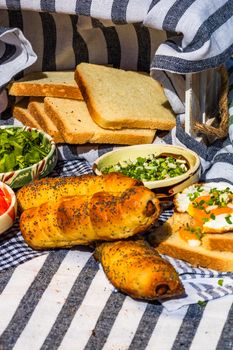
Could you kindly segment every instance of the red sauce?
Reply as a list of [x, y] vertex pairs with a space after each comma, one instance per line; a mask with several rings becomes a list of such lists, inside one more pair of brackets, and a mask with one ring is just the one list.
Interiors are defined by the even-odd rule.
[[11, 199], [11, 198], [8, 192], [3, 189], [0, 188], [0, 215], [4, 214], [8, 209], [10, 207]]

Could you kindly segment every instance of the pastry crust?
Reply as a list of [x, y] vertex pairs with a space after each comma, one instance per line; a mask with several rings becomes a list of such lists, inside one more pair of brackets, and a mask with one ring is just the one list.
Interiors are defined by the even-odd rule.
[[116, 192], [120, 193], [133, 186], [143, 186], [142, 182], [118, 173], [112, 173], [99, 176], [91, 175], [87, 175], [67, 177], [47, 178], [36, 180], [22, 187], [17, 193], [17, 199], [19, 211], [22, 212], [23, 210], [38, 206], [48, 201], [57, 201], [64, 197], [79, 195], [84, 195], [91, 196], [97, 192], [104, 191], [113, 193]]
[[108, 278], [115, 287], [119, 290], [126, 293], [134, 298], [145, 299], [160, 299], [168, 297], [181, 295], [184, 291], [177, 273], [170, 263], [160, 257], [153, 248], [148, 245], [144, 240], [128, 240], [111, 243], [104, 243], [97, 247], [95, 251], [95, 256], [101, 263]]
[[99, 192], [89, 196], [82, 195], [68, 197], [55, 201], [49, 201], [37, 207], [25, 210], [20, 217], [20, 227], [23, 237], [30, 247], [36, 249], [40, 249], [64, 247], [70, 247], [79, 244], [87, 245], [94, 241], [103, 240], [115, 240], [129, 237], [142, 232], [149, 228], [156, 220], [160, 213], [160, 209], [159, 202], [154, 193], [145, 187], [139, 186], [137, 187], [132, 187], [119, 194], [114, 194], [106, 192]]

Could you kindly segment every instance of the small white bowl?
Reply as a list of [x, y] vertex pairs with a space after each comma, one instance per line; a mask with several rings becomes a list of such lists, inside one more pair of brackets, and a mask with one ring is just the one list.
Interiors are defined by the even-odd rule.
[[0, 234], [1, 234], [11, 227], [13, 224], [15, 220], [17, 213], [17, 202], [16, 197], [14, 192], [9, 186], [2, 182], [0, 182], [0, 188], [4, 193], [7, 199], [10, 200], [10, 205], [6, 211], [1, 215], [0, 216]]
[[101, 156], [94, 162], [93, 166], [93, 170], [97, 175], [101, 175], [104, 168], [116, 164], [120, 161], [133, 161], [140, 157], [146, 157], [150, 155], [158, 156], [161, 154], [167, 154], [177, 156], [182, 156], [187, 162], [189, 166], [188, 171], [181, 175], [174, 177], [162, 180], [150, 181], [143, 181], [143, 184], [147, 187], [154, 190], [159, 193], [163, 196], [171, 196], [180, 191], [186, 187], [199, 180], [201, 167], [200, 160], [199, 156], [191, 150], [181, 147], [169, 145], [155, 144], [142, 144], [144, 145], [139, 145], [123, 147], [113, 151], [108, 152]]

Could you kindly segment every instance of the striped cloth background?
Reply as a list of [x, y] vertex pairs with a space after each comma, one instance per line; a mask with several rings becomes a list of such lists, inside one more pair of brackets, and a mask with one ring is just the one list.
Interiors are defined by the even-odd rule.
[[[61, 0], [48, 1], [44, 0], [15, 0], [0, 0], [0, 86], [4, 86], [13, 76], [17, 78], [31, 70], [52, 70], [73, 69], [80, 61], [86, 61], [103, 64], [107, 64], [127, 69], [147, 71], [151, 68], [151, 74], [163, 83], [166, 93], [175, 112], [184, 113], [184, 100], [185, 82], [183, 74], [202, 71], [208, 68], [214, 68], [227, 61], [233, 51], [233, 36], [232, 32], [233, 20], [233, 0], [169, 0], [148, 0], [144, 1], [132, 0], [111, 0], [103, 2], [99, 0], [70, 0], [65, 2]], [[0, 112], [6, 106], [1, 95]]]
[[[194, 150], [200, 155], [202, 164], [202, 179], [206, 181], [233, 180], [233, 115], [232, 62], [229, 58], [233, 50], [233, 0], [162, 0], [144, 1], [132, 0], [110, 1], [90, 0], [19, 1], [0, 0], [0, 111], [5, 110], [8, 102], [4, 88], [11, 78], [18, 78], [32, 70], [55, 70], [72, 69], [81, 61], [112, 65], [120, 68], [148, 71], [163, 83], [175, 113], [180, 114], [184, 112], [185, 73], [197, 72], [226, 63], [230, 76], [229, 110], [231, 115], [230, 119], [229, 136], [225, 141], [216, 141], [210, 148], [198, 143], [184, 132], [178, 120], [176, 128], [160, 142], [181, 144]], [[38, 253], [27, 247], [23, 241], [16, 222], [13, 228], [0, 238], [0, 349], [40, 349], [141, 350], [145, 349], [160, 350], [208, 349], [229, 350], [233, 348], [233, 294], [232, 274], [222, 274], [204, 269], [194, 269], [186, 263], [166, 257], [177, 269], [186, 289], [188, 297], [164, 302], [139, 302], [115, 291], [94, 259], [91, 251], [81, 248]], [[60, 160], [52, 176], [91, 173], [91, 164], [96, 157], [113, 148], [108, 146], [62, 146], [60, 148]], [[9, 124], [14, 121], [3, 114], [0, 124]], [[168, 210], [159, 220], [163, 221], [172, 213]], [[200, 305], [197, 301], [206, 301], [216, 299]]]

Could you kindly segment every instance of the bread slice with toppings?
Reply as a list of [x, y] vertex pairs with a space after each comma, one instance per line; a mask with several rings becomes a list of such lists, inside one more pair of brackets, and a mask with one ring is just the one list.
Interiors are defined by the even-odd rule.
[[152, 243], [160, 253], [171, 255], [173, 257], [187, 261], [196, 266], [201, 266], [223, 271], [233, 271], [233, 185], [225, 182], [200, 183], [189, 186], [180, 193], [176, 194], [174, 199], [175, 211], [171, 218], [154, 232], [151, 236]]
[[182, 213], [174, 213], [174, 215], [165, 223], [154, 231], [149, 238], [150, 242], [159, 253], [189, 262], [192, 265], [197, 267], [201, 266], [219, 271], [233, 271], [233, 233], [221, 234], [206, 234], [200, 241], [200, 245], [193, 245], [188, 243], [187, 240], [181, 238], [180, 233], [180, 228], [187, 224], [190, 220], [186, 214]]

